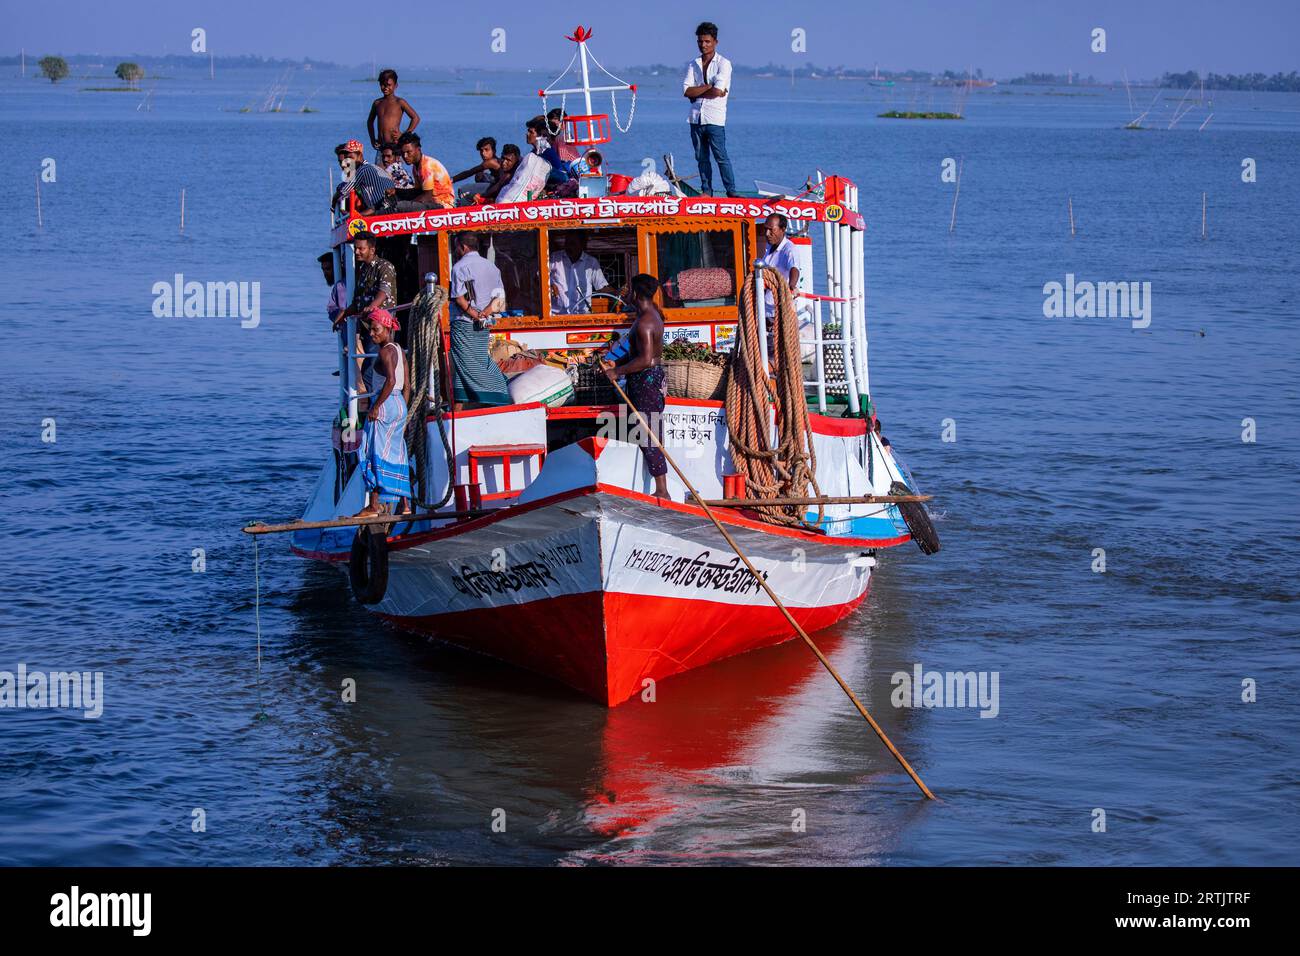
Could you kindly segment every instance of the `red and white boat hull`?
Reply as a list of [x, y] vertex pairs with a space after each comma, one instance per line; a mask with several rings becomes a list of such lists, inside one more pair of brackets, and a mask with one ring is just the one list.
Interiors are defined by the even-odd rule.
[[[473, 520], [433, 519], [415, 527], [399, 526], [388, 542], [388, 589], [371, 609], [395, 624], [557, 679], [612, 707], [658, 680], [743, 652], [784, 642], [796, 632], [700, 507], [688, 503], [685, 486], [669, 474], [670, 502], [646, 494], [652, 485], [639, 447], [624, 441], [591, 437], [552, 450], [539, 470], [518, 462], [511, 466], [513, 487], [524, 489], [509, 505]], [[758, 521], [733, 508], [714, 509], [738, 544], [805, 631], [826, 628], [856, 609], [867, 593], [876, 550], [906, 543], [910, 536], [884, 505], [830, 505], [820, 530], [794, 529]], [[865, 422], [814, 417], [819, 486], [826, 495], [885, 493], [895, 473], [878, 449], [874, 471], [864, 468]], [[665, 435], [689, 443], [674, 456], [705, 499], [722, 496], [721, 475], [730, 468], [724, 416], [716, 404], [674, 400], [666, 417]], [[461, 416], [457, 424], [456, 481], [467, 481], [466, 447], [512, 441], [547, 442], [547, 413], [539, 406], [515, 406]], [[345, 563], [355, 530], [345, 527], [294, 533], [294, 551], [305, 557]], [[336, 501], [328, 466], [304, 517], [312, 519], [352, 513], [361, 506], [362, 490], [356, 474]], [[489, 491], [503, 486], [504, 464], [481, 480]], [[446, 466], [434, 457], [435, 480], [450, 481]]]
[[[607, 485], [556, 495], [473, 521], [391, 542], [388, 592], [374, 610], [396, 624], [552, 677], [612, 707], [640, 692], [647, 684], [727, 656], [789, 640], [795, 633], [748, 570], [700, 510]], [[826, 627], [850, 613], [866, 596], [873, 560], [863, 554], [861, 546], [798, 532], [782, 533], [747, 519], [730, 517], [727, 528], [803, 627], [810, 630]]]

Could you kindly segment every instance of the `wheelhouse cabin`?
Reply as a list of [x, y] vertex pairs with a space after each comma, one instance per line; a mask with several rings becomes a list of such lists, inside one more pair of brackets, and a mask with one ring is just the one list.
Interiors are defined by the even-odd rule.
[[[563, 251], [566, 233], [578, 229], [586, 235], [586, 251], [598, 261], [611, 287], [618, 289], [640, 271], [656, 276], [663, 283], [658, 299], [666, 318], [665, 340], [686, 340], [722, 352], [731, 349], [743, 283], [754, 281], [754, 263], [767, 251], [761, 225], [768, 214], [781, 213], [790, 221], [787, 233], [800, 257], [799, 305], [805, 332], [809, 405], [824, 415], [845, 406], [854, 416], [867, 406], [865, 317], [862, 290], [862, 218], [856, 210], [856, 186], [841, 177], [827, 177], [817, 186], [817, 199], [776, 196], [744, 198], [663, 195], [560, 199], [367, 216], [351, 215], [335, 227], [332, 237], [337, 275], [347, 281], [351, 298], [354, 274], [350, 236], [365, 229], [378, 237], [379, 255], [395, 264], [399, 301], [411, 301], [425, 281], [449, 288], [455, 233], [469, 229], [480, 235], [480, 252], [500, 269], [506, 290], [507, 314], [498, 318], [492, 332], [528, 349], [579, 362], [607, 345], [630, 324], [617, 297], [594, 294], [583, 313], [560, 312], [551, 290], [550, 255]], [[823, 268], [814, 267], [813, 239], [821, 233]], [[812, 293], [816, 273], [824, 277], [825, 295]], [[444, 306], [440, 320], [444, 333], [449, 330], [449, 309]], [[564, 414], [579, 413], [572, 405]]]

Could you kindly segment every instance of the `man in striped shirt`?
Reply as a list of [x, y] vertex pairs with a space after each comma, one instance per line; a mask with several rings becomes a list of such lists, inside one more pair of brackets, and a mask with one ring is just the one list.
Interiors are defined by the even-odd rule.
[[358, 140], [352, 139], [336, 148], [336, 155], [345, 178], [336, 194], [336, 208], [342, 213], [346, 213], [349, 195], [356, 193], [359, 215], [369, 215], [392, 211], [393, 201], [392, 196], [396, 188], [392, 179], [384, 169], [364, 161], [364, 148]]

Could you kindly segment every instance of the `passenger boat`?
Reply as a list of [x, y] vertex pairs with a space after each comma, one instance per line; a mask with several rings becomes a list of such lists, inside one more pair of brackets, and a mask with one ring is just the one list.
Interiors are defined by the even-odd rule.
[[[336, 269], [352, 293], [356, 271], [348, 238], [364, 228], [378, 237], [380, 253], [397, 267], [400, 302], [418, 295], [440, 306], [432, 316], [437, 355], [412, 354], [413, 373], [426, 375], [430, 399], [412, 412], [423, 431], [418, 516], [378, 531], [350, 526], [304, 527], [293, 533], [296, 554], [349, 569], [357, 597], [385, 621], [551, 677], [611, 707], [668, 677], [736, 654], [787, 641], [795, 634], [757, 579], [670, 470], [671, 501], [655, 498], [640, 447], [608, 425], [621, 410], [607, 390], [580, 379], [572, 400], [451, 411], [446, 291], [457, 232], [472, 229], [503, 275], [510, 310], [493, 329], [504, 341], [569, 361], [602, 347], [630, 323], [614, 299], [594, 297], [584, 314], [559, 314], [552, 301], [548, 262], [569, 231], [579, 228], [613, 287], [642, 271], [660, 278], [667, 339], [683, 339], [725, 353], [744, 330], [746, 286], [763, 302], [761, 221], [774, 212], [786, 216], [800, 262], [798, 309], [804, 327], [806, 450], [815, 453], [815, 480], [821, 496], [860, 499], [910, 490], [910, 480], [876, 433], [868, 370], [862, 218], [855, 184], [842, 176], [818, 174], [801, 195], [770, 194], [727, 198], [693, 194], [677, 181], [667, 195], [600, 194], [607, 180], [576, 197], [371, 216], [347, 215], [330, 234]], [[913, 539], [897, 504], [863, 501], [806, 507], [805, 522], [773, 524], [760, 508], [744, 508], [724, 400], [669, 395], [663, 417], [665, 445], [700, 497], [713, 503], [738, 547], [806, 631], [824, 628], [847, 616], [864, 601], [879, 553]], [[339, 406], [334, 445], [303, 513], [303, 523], [328, 525], [363, 508], [364, 490], [349, 432], [359, 421], [354, 318], [338, 338]], [[584, 93], [587, 113], [565, 119], [571, 143], [608, 143], [608, 117], [591, 112], [591, 92], [636, 89], [627, 84], [591, 87], [585, 31], [574, 34], [583, 86], [544, 94]], [[814, 267], [814, 240], [820, 239], [820, 269]], [[814, 293], [814, 273], [824, 277], [823, 292]], [[706, 269], [711, 282], [692, 282]]]

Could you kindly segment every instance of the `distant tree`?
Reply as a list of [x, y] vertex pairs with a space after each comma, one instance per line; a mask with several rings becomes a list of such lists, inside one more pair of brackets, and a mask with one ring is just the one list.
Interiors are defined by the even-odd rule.
[[45, 56], [39, 62], [39, 67], [43, 76], [47, 77], [53, 83], [69, 75], [68, 63], [62, 58], [55, 56]]
[[115, 70], [115, 76], [133, 86], [136, 82], [144, 77], [144, 70], [137, 64], [133, 62], [123, 62], [118, 64]]

